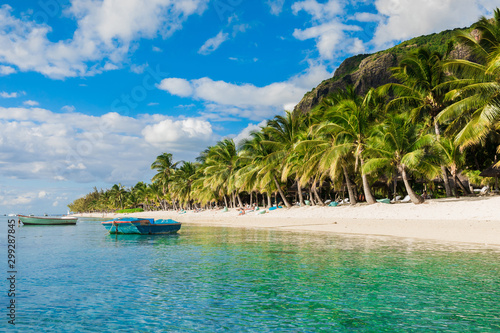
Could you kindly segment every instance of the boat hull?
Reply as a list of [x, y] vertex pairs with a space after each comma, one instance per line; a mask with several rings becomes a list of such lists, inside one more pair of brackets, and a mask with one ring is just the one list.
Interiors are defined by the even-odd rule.
[[181, 223], [171, 220], [160, 220], [154, 221], [154, 219], [147, 219], [125, 218], [126, 219], [121, 219], [102, 222], [102, 225], [112, 234], [172, 234], [177, 232], [181, 227]]
[[22, 215], [18, 215], [20, 221], [25, 225], [76, 225], [77, 221], [77, 218], [72, 218], [74, 217], [69, 218], [45, 217], [26, 216]]

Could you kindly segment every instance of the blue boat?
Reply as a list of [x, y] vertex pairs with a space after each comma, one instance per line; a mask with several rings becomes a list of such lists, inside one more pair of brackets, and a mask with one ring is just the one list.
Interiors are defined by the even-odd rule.
[[159, 220], [140, 218], [120, 218], [118, 219], [101, 222], [104, 227], [112, 234], [169, 234], [176, 233], [181, 227], [181, 223], [170, 219], [157, 219]]

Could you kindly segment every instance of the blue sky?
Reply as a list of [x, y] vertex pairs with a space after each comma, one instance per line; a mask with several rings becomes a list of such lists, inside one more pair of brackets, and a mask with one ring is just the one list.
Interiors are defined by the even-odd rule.
[[108, 188], [117, 182], [129, 187], [140, 181], [149, 182], [154, 173], [149, 167], [156, 157], [166, 151], [172, 153], [175, 160], [194, 160], [198, 153], [226, 136], [239, 140], [266, 120], [297, 104], [304, 94], [329, 77], [346, 57], [361, 53], [372, 53], [413, 37], [472, 24], [482, 15], [490, 16], [498, 1], [488, 0], [355, 0], [349, 1], [225, 0], [25, 0], [0, 2], [0, 213], [65, 213], [69, 202], [91, 191], [93, 187]]

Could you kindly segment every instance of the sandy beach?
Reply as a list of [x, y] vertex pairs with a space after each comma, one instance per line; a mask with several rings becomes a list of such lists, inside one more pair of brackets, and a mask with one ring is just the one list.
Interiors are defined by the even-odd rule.
[[172, 211], [160, 211], [125, 214], [109, 214], [105, 215], [101, 213], [85, 214], [76, 214], [76, 216], [113, 218], [122, 216], [157, 218], [170, 218], [183, 223], [190, 224], [247, 228], [270, 228], [283, 230], [349, 234], [379, 235], [452, 242], [474, 243], [490, 246], [500, 246], [500, 196], [495, 196], [439, 199], [429, 200], [419, 206], [409, 203], [386, 204], [378, 203], [373, 205], [361, 204], [354, 206], [324, 207], [315, 206], [295, 207], [288, 209], [283, 208], [260, 214], [253, 212], [248, 212], [240, 217], [238, 209], [230, 209], [226, 212], [219, 210], [209, 210], [196, 213], [192, 211], [182, 214]]

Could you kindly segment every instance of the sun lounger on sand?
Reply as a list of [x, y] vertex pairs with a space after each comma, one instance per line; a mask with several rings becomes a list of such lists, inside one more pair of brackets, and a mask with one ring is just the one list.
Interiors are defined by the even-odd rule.
[[406, 195], [403, 200], [401, 200], [402, 203], [406, 203], [411, 202], [411, 199], [409, 195]]
[[484, 186], [479, 192], [480, 195], [485, 195], [489, 193], [490, 192], [490, 188], [487, 184], [487, 186]]

